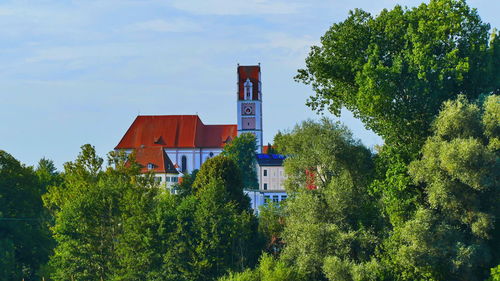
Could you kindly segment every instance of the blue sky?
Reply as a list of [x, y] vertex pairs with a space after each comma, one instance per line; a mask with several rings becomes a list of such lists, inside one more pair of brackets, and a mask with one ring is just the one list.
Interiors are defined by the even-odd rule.
[[[45, 157], [53, 160], [58, 168], [62, 168], [62, 164], [75, 158], [82, 144], [92, 143], [102, 156], [113, 149], [138, 114], [199, 114], [205, 124], [236, 124], [236, 64], [262, 64], [264, 141], [269, 143], [277, 131], [292, 127], [296, 123], [307, 118], [319, 118], [303, 104], [312, 93], [310, 88], [292, 81], [297, 69], [304, 67], [304, 60], [311, 45], [316, 44], [331, 24], [345, 19], [349, 10], [359, 7], [374, 14], [385, 8], [391, 8], [396, 4], [416, 6], [422, 1], [362, 0], [243, 0], [110, 0], [56, 1], [15, 0], [0, 2], [0, 147], [27, 165], [35, 165], [40, 158]], [[500, 27], [498, 15], [500, 4], [499, 0], [469, 0], [469, 5], [478, 9], [483, 21], [491, 23], [492, 27]], [[340, 119], [369, 147], [382, 142], [380, 138], [364, 129], [361, 123], [346, 112]]]

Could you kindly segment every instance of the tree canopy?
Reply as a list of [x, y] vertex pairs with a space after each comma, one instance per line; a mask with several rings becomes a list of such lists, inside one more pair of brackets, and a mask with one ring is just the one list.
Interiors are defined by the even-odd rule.
[[240, 135], [235, 138], [228, 144], [223, 148], [222, 155], [232, 159], [236, 164], [240, 171], [242, 179], [243, 187], [246, 189], [258, 189], [258, 185], [256, 167], [256, 162], [255, 155], [257, 147], [256, 142], [255, 136], [249, 133], [245, 133]]
[[308, 104], [311, 108], [321, 111], [325, 108], [338, 116], [342, 107], [347, 108], [369, 128], [384, 138], [385, 142], [402, 146], [411, 146], [407, 148], [415, 152], [430, 133], [430, 124], [439, 111], [442, 103], [461, 94], [470, 99], [474, 99], [484, 93], [500, 92], [500, 79], [499, 64], [500, 58], [498, 33], [489, 34], [490, 26], [482, 21], [475, 10], [468, 7], [464, 0], [431, 0], [428, 5], [424, 3], [417, 7], [409, 9], [397, 6], [391, 10], [384, 9], [376, 17], [360, 9], [352, 10], [347, 19], [332, 26], [321, 39], [321, 45], [312, 47], [306, 62], [306, 68], [299, 70], [296, 80], [311, 85], [317, 94], [309, 99]]

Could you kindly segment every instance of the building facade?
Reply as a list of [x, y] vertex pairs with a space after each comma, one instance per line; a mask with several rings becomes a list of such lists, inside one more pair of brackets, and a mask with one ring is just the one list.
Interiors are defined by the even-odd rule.
[[270, 203], [278, 203], [286, 200], [287, 196], [284, 185], [286, 178], [283, 163], [285, 159], [284, 155], [272, 154], [256, 154], [256, 168], [259, 185], [259, 191], [245, 191], [251, 200], [252, 208], [257, 211], [260, 206]]
[[221, 153], [224, 145], [229, 142], [237, 136], [237, 125], [205, 125], [197, 115], [163, 115], [161, 116], [137, 116], [115, 149], [127, 151], [127, 153], [136, 152], [136, 160], [143, 168], [143, 172], [153, 172], [164, 185], [169, 187], [178, 182], [180, 177], [184, 174], [191, 173], [194, 169], [199, 169], [206, 160]]

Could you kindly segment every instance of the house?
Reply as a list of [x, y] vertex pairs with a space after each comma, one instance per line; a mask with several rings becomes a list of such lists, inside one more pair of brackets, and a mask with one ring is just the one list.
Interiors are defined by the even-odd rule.
[[259, 187], [258, 191], [246, 191], [246, 193], [251, 199], [252, 208], [257, 211], [260, 206], [271, 202], [275, 203], [279, 203], [287, 198], [287, 194], [284, 187], [286, 176], [284, 169], [283, 163], [286, 157], [278, 154], [256, 154], [256, 168]]

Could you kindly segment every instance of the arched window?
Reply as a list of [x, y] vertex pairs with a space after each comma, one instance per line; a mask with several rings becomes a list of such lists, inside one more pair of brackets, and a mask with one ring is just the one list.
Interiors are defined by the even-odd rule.
[[248, 77], [245, 83], [244, 82], [245, 99], [246, 100], [252, 100], [252, 90], [253, 86], [252, 83]]
[[187, 158], [184, 154], [181, 158], [181, 170], [183, 173], [186, 172], [187, 168]]

